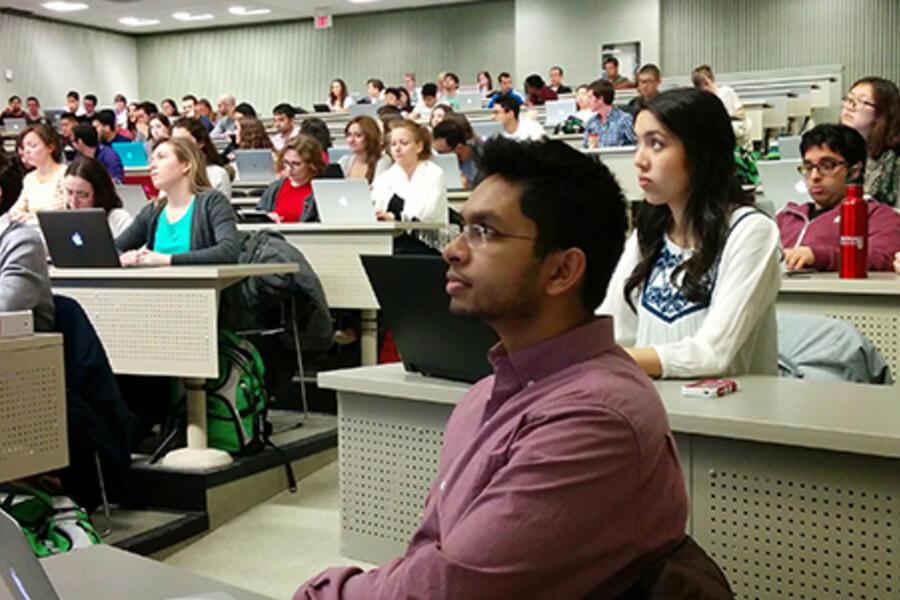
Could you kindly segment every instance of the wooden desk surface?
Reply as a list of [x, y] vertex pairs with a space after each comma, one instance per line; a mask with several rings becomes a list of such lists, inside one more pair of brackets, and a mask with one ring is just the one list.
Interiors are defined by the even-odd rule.
[[246, 224], [237, 224], [238, 231], [257, 231], [265, 229], [273, 229], [285, 234], [324, 234], [370, 232], [396, 232], [414, 229], [425, 230], [432, 230], [445, 228], [447, 224], [437, 223], [409, 222], [378, 222], [369, 224], [337, 225], [329, 225], [318, 223]]
[[867, 279], [840, 279], [837, 272], [823, 272], [794, 275], [783, 275], [781, 286], [781, 292], [797, 293], [823, 293], [841, 295], [855, 294], [900, 296], [900, 275], [892, 272], [870, 272]]
[[[825, 381], [808, 381], [766, 376], [747, 376], [736, 377], [739, 392], [720, 398], [685, 397], [681, 395], [682, 380], [662, 380], [654, 382], [668, 413], [672, 430], [678, 432], [888, 457], [900, 459], [900, 400], [894, 387]], [[407, 373], [400, 363], [319, 373], [319, 385], [326, 388], [363, 394], [386, 396], [402, 400], [456, 404], [471, 385]]]

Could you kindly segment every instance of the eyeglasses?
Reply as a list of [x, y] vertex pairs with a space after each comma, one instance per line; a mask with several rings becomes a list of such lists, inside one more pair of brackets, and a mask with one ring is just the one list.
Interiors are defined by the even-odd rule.
[[282, 160], [283, 166], [289, 169], [300, 168], [306, 163], [303, 161], [296, 161]]
[[451, 240], [461, 235], [469, 249], [485, 248], [489, 241], [494, 239], [505, 238], [536, 241], [536, 237], [525, 236], [503, 233], [496, 230], [488, 226], [480, 224], [465, 224], [459, 233], [451, 236]]
[[846, 165], [847, 161], [836, 161], [826, 158], [817, 163], [807, 162], [805, 161], [797, 167], [799, 173], [805, 176], [812, 173], [813, 169], [818, 169], [823, 176], [827, 176], [833, 173], [839, 166]]
[[864, 106], [875, 108], [877, 108], [876, 104], [872, 102], [860, 99], [848, 94], [842, 98], [843, 103], [847, 106], [852, 110], [856, 110]]

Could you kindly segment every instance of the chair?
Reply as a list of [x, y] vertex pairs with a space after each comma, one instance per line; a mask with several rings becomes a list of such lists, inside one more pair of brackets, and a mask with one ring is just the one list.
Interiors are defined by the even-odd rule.
[[624, 595], [618, 600], [733, 600], [735, 596], [719, 567], [690, 536], [685, 536], [684, 540], [669, 553], [643, 571], [637, 584]]

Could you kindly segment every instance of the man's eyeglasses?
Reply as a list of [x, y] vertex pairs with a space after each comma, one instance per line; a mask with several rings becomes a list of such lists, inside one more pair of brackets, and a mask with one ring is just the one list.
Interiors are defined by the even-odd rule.
[[805, 176], [812, 173], [813, 169], [818, 169], [823, 176], [827, 176], [831, 174], [839, 167], [847, 164], [846, 161], [837, 161], [825, 158], [818, 163], [807, 162], [805, 161], [797, 167], [799, 173]]
[[847, 106], [852, 110], [856, 110], [863, 107], [868, 107], [877, 108], [876, 104], [872, 102], [860, 99], [848, 94], [842, 98], [843, 103]]
[[485, 248], [489, 241], [504, 238], [537, 241], [536, 237], [523, 236], [519, 235], [503, 233], [496, 230], [488, 226], [480, 224], [465, 224], [459, 233], [451, 236], [451, 240], [460, 235], [462, 236], [467, 246], [471, 249]]

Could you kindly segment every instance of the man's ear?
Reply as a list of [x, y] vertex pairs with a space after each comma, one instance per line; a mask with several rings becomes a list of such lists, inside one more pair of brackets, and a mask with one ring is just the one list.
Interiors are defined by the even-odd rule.
[[586, 269], [586, 256], [581, 248], [570, 248], [551, 253], [546, 260], [550, 271], [550, 275], [545, 288], [547, 294], [553, 296], [563, 295], [580, 286], [584, 280]]

